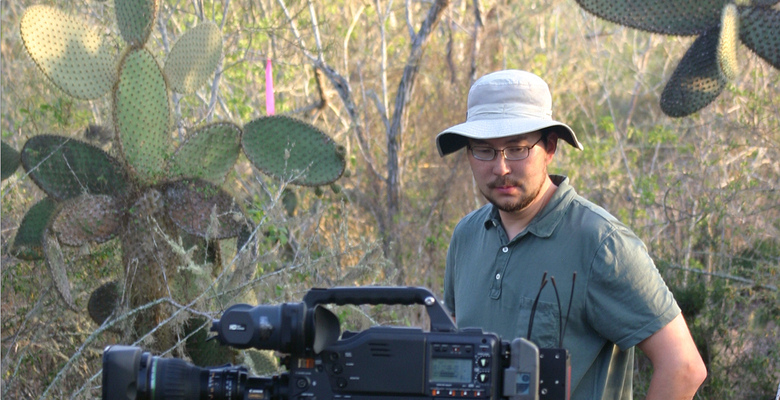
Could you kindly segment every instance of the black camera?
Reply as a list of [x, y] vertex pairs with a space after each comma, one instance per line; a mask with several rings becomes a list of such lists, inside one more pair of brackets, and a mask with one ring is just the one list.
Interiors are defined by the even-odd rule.
[[[281, 359], [287, 371], [271, 377], [251, 376], [243, 366], [197, 367], [180, 359], [155, 357], [137, 347], [116, 345], [107, 347], [103, 357], [103, 399], [150, 399], [345, 400], [427, 400], [439, 399], [486, 400], [569, 399], [569, 354], [563, 349], [539, 349], [527, 339], [518, 338], [509, 342], [477, 328], [458, 329], [429, 289], [413, 287], [368, 287], [312, 288], [300, 303], [252, 306], [241, 304], [228, 308], [219, 320], [214, 321], [211, 330], [221, 344], [241, 349], [250, 348], [272, 350], [285, 354]], [[378, 326], [359, 332], [341, 332], [339, 318], [323, 304], [347, 305], [378, 304], [425, 305], [430, 321], [430, 331], [410, 327]]]

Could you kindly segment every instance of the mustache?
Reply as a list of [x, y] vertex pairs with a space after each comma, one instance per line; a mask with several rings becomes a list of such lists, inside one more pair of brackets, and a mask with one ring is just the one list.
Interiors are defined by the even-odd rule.
[[520, 186], [520, 182], [518, 181], [512, 180], [506, 177], [500, 177], [487, 184], [488, 188], [493, 189], [498, 187], [515, 186]]

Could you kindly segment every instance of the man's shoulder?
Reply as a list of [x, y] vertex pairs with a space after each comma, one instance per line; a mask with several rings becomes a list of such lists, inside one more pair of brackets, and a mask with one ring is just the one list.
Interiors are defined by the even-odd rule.
[[617, 232], [622, 233], [627, 233], [633, 235], [633, 232], [623, 223], [607, 210], [574, 192], [573, 191], [571, 201], [567, 203], [567, 210], [565, 213], [563, 228], [568, 230], [569, 224], [577, 224], [577, 230], [581, 233], [585, 233], [589, 231], [595, 232], [599, 232], [601, 237]]

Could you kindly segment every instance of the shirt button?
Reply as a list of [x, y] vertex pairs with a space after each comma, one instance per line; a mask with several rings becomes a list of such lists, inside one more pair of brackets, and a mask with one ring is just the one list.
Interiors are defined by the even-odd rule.
[[496, 274], [496, 279], [499, 280], [501, 276], [500, 273], [498, 274]]
[[507, 253], [508, 251], [508, 247], [503, 247], [502, 250], [502, 252]]

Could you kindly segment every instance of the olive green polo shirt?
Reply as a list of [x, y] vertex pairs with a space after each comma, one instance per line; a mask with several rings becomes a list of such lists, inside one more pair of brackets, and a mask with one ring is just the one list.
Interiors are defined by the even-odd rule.
[[543, 274], [555, 278], [560, 305], [550, 282], [542, 291], [533, 322], [531, 340], [541, 347], [559, 347], [561, 320], [565, 321], [575, 272], [572, 303], [563, 342], [571, 357], [571, 399], [632, 399], [633, 347], [666, 325], [679, 314], [680, 310], [640, 239], [628, 228], [602, 208], [580, 197], [563, 176], [550, 176], [558, 187], [550, 201], [525, 230], [510, 240], [501, 225], [498, 210], [489, 204], [465, 216], [455, 228], [448, 252], [445, 279], [445, 304], [456, 317], [458, 328], [479, 327], [509, 341], [516, 337], [527, 337], [532, 304], [540, 289]]

